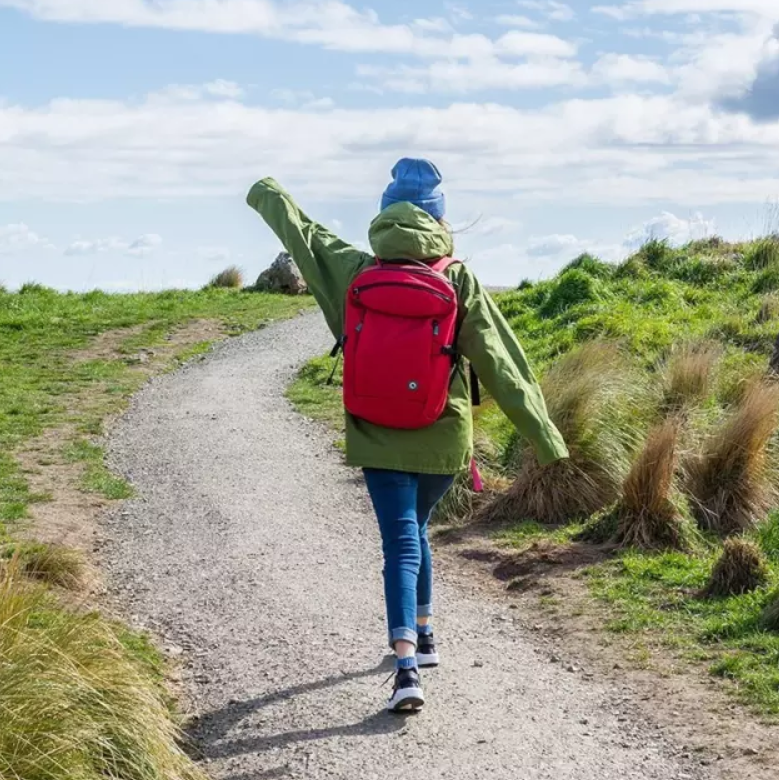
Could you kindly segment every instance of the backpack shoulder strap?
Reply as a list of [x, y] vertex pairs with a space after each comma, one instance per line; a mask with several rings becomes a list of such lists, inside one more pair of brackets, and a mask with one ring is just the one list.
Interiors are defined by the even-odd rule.
[[448, 257], [444, 257], [434, 262], [429, 264], [429, 267], [439, 273], [444, 273], [447, 269], [453, 265], [461, 263], [462, 261]]

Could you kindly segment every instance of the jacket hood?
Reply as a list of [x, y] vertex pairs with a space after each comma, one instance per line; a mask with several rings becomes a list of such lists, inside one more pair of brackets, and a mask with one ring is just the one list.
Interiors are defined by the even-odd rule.
[[372, 250], [378, 258], [388, 260], [426, 260], [452, 256], [454, 249], [451, 233], [435, 219], [426, 212], [409, 202], [399, 202], [383, 210], [371, 223], [369, 237]]

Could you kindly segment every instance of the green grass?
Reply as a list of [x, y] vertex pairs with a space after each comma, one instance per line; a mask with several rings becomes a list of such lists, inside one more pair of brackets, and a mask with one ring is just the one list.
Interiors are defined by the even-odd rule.
[[67, 445], [64, 455], [69, 462], [81, 462], [85, 464], [85, 469], [82, 477], [81, 486], [85, 492], [96, 493], [112, 500], [126, 499], [133, 496], [133, 489], [125, 480], [112, 474], [105, 465], [103, 448], [84, 440], [78, 440]]
[[[287, 390], [287, 396], [300, 413], [310, 418], [326, 424], [338, 430], [343, 429], [344, 417], [341, 391], [342, 385], [342, 363], [337, 364], [329, 355], [309, 360], [300, 371], [296, 379]], [[332, 383], [329, 382], [332, 374]]]
[[[683, 659], [691, 661], [706, 659], [711, 674], [733, 681], [732, 688], [741, 700], [763, 713], [779, 715], [779, 635], [760, 630], [759, 617], [770, 598], [771, 586], [749, 594], [718, 599], [702, 599], [696, 595], [707, 581], [717, 555], [688, 555], [680, 553], [668, 553], [651, 556], [631, 551], [620, 555], [616, 560], [590, 568], [585, 572], [593, 595], [611, 606], [611, 616], [606, 625], [606, 630], [640, 637], [653, 645], [663, 647]], [[772, 583], [779, 583], [779, 569], [775, 564], [772, 568]]]
[[580, 531], [585, 527], [581, 524], [574, 524], [554, 529], [549, 528], [533, 521], [526, 521], [517, 524], [506, 530], [501, 531], [493, 535], [493, 539], [498, 543], [516, 549], [527, 549], [534, 541], [544, 540], [557, 544], [565, 544], [571, 542]]
[[[132, 370], [130, 357], [139, 350], [164, 343], [166, 335], [194, 320], [215, 319], [232, 335], [257, 328], [276, 318], [290, 316], [311, 304], [311, 300], [219, 289], [196, 292], [175, 290], [152, 294], [114, 295], [96, 291], [84, 294], [64, 294], [30, 284], [17, 293], [0, 292], [0, 454], [0, 522], [25, 518], [28, 506], [36, 498], [30, 495], [12, 457], [13, 449], [46, 429], [66, 423], [76, 423], [83, 433], [99, 435], [103, 418], [119, 410], [145, 378]], [[140, 327], [141, 331], [122, 340], [116, 357], [74, 361], [73, 353], [87, 349], [96, 337], [107, 331]], [[116, 495], [126, 492], [93, 467], [87, 483], [90, 490]], [[204, 343], [188, 348], [179, 358], [190, 358], [205, 352], [209, 345]], [[75, 414], [72, 410], [74, 399], [89, 398]]]

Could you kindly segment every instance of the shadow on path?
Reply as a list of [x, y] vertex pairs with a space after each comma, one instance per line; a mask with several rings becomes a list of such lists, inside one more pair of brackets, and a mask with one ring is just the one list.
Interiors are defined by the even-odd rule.
[[[279, 748], [336, 737], [372, 736], [396, 732], [404, 727], [406, 719], [391, 716], [383, 710], [355, 723], [328, 727], [295, 730], [271, 735], [250, 735], [230, 739], [228, 736], [241, 722], [273, 704], [293, 700], [299, 696], [336, 687], [344, 683], [390, 673], [394, 667], [394, 658], [388, 655], [379, 665], [370, 669], [352, 673], [344, 673], [279, 691], [257, 698], [241, 702], [233, 702], [223, 708], [202, 716], [192, 730], [191, 739], [196, 744], [201, 757], [214, 760], [261, 753], [273, 748]], [[286, 776], [288, 768], [280, 767], [261, 774], [252, 773], [252, 778], [273, 778]], [[228, 780], [244, 780], [238, 775], [233, 775]]]

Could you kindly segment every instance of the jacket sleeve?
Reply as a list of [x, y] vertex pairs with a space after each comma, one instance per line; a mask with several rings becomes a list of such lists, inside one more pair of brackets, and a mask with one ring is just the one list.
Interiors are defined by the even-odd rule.
[[247, 197], [247, 204], [258, 212], [279, 239], [298, 267], [315, 299], [323, 311], [327, 323], [334, 335], [339, 336], [343, 333], [343, 314], [346, 291], [353, 278], [370, 257], [337, 237], [322, 225], [311, 220], [296, 204], [288, 193], [273, 178], [266, 178], [253, 185]]
[[461, 322], [457, 348], [473, 365], [481, 381], [510, 420], [535, 449], [539, 462], [543, 465], [568, 457], [568, 450], [560, 433], [551, 420], [539, 385], [530, 367], [525, 354], [516, 337], [495, 303], [468, 268], [463, 267], [460, 277], [459, 297], [461, 310]]

